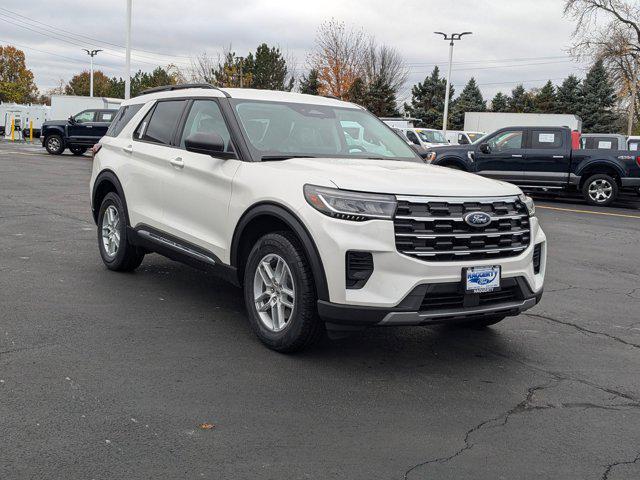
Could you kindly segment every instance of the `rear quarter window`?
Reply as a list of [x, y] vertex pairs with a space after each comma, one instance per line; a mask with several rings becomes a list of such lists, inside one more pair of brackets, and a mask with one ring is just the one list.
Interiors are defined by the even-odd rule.
[[115, 116], [106, 133], [106, 137], [107, 136], [115, 137], [119, 135], [124, 128], [138, 111], [142, 108], [144, 104], [135, 104], [120, 107]]

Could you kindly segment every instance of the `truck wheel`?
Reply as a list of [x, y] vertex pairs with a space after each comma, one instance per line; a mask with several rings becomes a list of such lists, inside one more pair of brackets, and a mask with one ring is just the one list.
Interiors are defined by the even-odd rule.
[[45, 147], [48, 153], [54, 155], [58, 155], [62, 154], [65, 148], [64, 141], [60, 135], [54, 134], [56, 135], [51, 135], [46, 138], [45, 143]]
[[106, 267], [111, 270], [118, 271], [133, 271], [140, 265], [144, 257], [144, 252], [139, 248], [129, 243], [127, 238], [126, 219], [123, 203], [118, 194], [111, 192], [104, 197], [99, 212], [97, 234], [100, 253], [103, 261]]
[[584, 198], [590, 205], [607, 206], [614, 202], [617, 198], [619, 189], [617, 183], [614, 178], [606, 174], [595, 174], [588, 178], [585, 182], [582, 188], [582, 193]]
[[301, 350], [316, 342], [322, 335], [325, 326], [317, 315], [315, 287], [312, 273], [299, 241], [290, 232], [277, 232], [265, 235], [256, 242], [249, 255], [244, 274], [244, 295], [250, 323], [254, 332], [267, 347], [280, 352], [292, 352]]
[[87, 150], [87, 147], [74, 146], [70, 146], [69, 149], [72, 153], [73, 155], [80, 156], [84, 154]]
[[498, 323], [504, 320], [505, 316], [487, 316], [489, 317], [484, 317], [455, 324], [457, 327], [473, 329], [481, 329]]

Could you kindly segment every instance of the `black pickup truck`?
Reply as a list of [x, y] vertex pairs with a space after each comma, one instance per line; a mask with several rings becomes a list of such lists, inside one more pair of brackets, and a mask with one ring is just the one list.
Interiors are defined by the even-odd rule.
[[572, 130], [564, 127], [508, 127], [489, 134], [469, 145], [431, 147], [424, 157], [429, 163], [467, 171], [516, 184], [524, 190], [553, 192], [580, 191], [588, 203], [594, 205], [608, 205], [614, 202], [622, 189], [638, 192], [640, 188], [640, 157], [636, 151], [618, 150], [572, 149]]
[[110, 109], [89, 109], [72, 116], [67, 120], [59, 120], [47, 121], [43, 123], [40, 135], [43, 147], [52, 155], [61, 155], [67, 147], [75, 155], [82, 155], [104, 136], [117, 111]]

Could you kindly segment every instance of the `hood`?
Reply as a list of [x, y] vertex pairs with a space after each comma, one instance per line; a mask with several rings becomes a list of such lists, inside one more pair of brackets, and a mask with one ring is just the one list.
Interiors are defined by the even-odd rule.
[[521, 193], [519, 188], [511, 184], [486, 178], [473, 174], [443, 167], [433, 166], [418, 162], [385, 160], [320, 158], [295, 158], [284, 161], [291, 173], [303, 173], [308, 182], [323, 178], [340, 189], [368, 192], [408, 195], [439, 196], [459, 197], [463, 196], [474, 197], [514, 195]]
[[48, 120], [42, 123], [43, 127], [46, 126], [64, 126], [70, 123], [69, 122], [68, 120]]

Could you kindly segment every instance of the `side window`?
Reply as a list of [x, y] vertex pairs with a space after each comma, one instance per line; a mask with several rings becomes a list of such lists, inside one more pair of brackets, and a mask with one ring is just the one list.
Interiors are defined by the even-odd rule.
[[107, 136], [115, 137], [119, 135], [124, 128], [138, 111], [142, 108], [143, 104], [135, 104], [121, 107], [115, 115], [113, 121], [110, 125], [106, 133], [106, 137]]
[[175, 130], [183, 110], [186, 101], [180, 100], [176, 101], [160, 101], [152, 111], [148, 113], [136, 130], [135, 139], [156, 143], [168, 145], [170, 144]]
[[110, 111], [99, 111], [97, 115], [97, 119], [96, 121], [100, 122], [109, 123], [113, 120], [114, 114], [114, 112]]
[[78, 123], [83, 123], [90, 122], [94, 121], [95, 111], [91, 110], [87, 110], [77, 114], [74, 116], [74, 120]]
[[224, 152], [234, 152], [229, 131], [224, 120], [224, 118], [217, 102], [210, 100], [195, 100], [192, 105], [185, 123], [180, 140], [180, 147], [185, 149], [185, 140], [190, 136], [197, 133], [210, 134], [217, 134], [224, 140]]
[[465, 145], [470, 143], [467, 138], [465, 134], [458, 134], [458, 143], [461, 145]]
[[633, 151], [637, 151], [639, 150], [640, 140], [629, 140], [628, 147], [629, 150]]
[[488, 141], [488, 143], [493, 153], [499, 153], [504, 151], [523, 148], [523, 144], [524, 132], [521, 130], [508, 130], [499, 133]]
[[413, 143], [417, 145], [421, 145], [420, 144], [419, 140], [416, 134], [412, 131], [406, 131], [406, 135], [409, 140]]
[[531, 132], [531, 149], [557, 149], [562, 147], [563, 141], [561, 132], [555, 131], [533, 130]]

